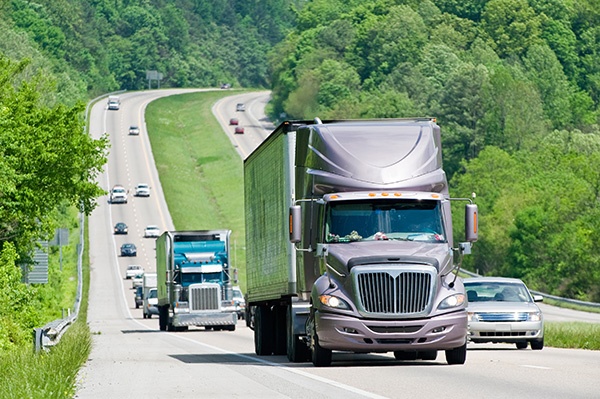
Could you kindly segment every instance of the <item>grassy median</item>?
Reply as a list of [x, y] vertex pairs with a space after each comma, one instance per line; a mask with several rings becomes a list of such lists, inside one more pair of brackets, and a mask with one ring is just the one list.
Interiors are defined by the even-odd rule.
[[195, 230], [228, 229], [232, 230], [231, 241], [232, 254], [230, 260], [233, 268], [237, 268], [242, 289], [245, 293], [245, 242], [244, 219], [243, 162], [211, 111], [213, 104], [221, 98], [232, 95], [231, 91], [212, 91], [186, 94], [162, 98], [153, 102], [148, 106], [146, 114], [146, 123], [156, 165], [162, 186], [173, 222], [177, 230]]

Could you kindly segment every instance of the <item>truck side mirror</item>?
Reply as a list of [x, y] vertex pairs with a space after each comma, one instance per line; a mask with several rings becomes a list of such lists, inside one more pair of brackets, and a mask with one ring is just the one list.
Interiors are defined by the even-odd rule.
[[292, 205], [289, 209], [289, 239], [291, 243], [295, 244], [301, 241], [301, 207], [298, 205]]
[[465, 239], [469, 242], [473, 242], [477, 241], [478, 237], [478, 208], [476, 204], [467, 204], [465, 207]]

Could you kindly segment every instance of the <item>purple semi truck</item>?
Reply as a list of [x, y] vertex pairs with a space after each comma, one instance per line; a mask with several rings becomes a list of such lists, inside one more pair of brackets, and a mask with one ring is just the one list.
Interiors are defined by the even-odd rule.
[[470, 253], [472, 243], [477, 240], [477, 207], [470, 199], [456, 198], [465, 202], [465, 242], [454, 244], [447, 179], [442, 164], [440, 129], [433, 118], [326, 121], [287, 121], [278, 126], [244, 161], [246, 234], [247, 322], [254, 331], [255, 350], [258, 355], [286, 355], [291, 362], [311, 361], [316, 367], [330, 366], [336, 350], [363, 353], [393, 352], [397, 360], [436, 360], [438, 350], [444, 350], [447, 364], [463, 364], [466, 359], [467, 329], [466, 298], [462, 281], [457, 275], [463, 255]]

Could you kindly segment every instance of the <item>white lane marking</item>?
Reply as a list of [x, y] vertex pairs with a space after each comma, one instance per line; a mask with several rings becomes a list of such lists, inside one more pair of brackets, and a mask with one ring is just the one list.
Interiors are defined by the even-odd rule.
[[523, 367], [535, 369], [547, 370], [551, 370], [554, 368], [541, 366], [529, 365], [521, 365], [521, 367]]

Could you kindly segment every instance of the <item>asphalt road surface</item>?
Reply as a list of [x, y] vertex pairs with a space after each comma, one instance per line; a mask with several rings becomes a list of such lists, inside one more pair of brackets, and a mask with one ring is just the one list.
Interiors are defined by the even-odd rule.
[[[141, 309], [135, 309], [130, 280], [123, 279], [127, 264], [141, 264], [149, 273], [154, 271], [154, 240], [143, 238], [143, 229], [148, 224], [156, 224], [163, 230], [173, 228], [159, 183], [143, 119], [144, 107], [155, 98], [185, 92], [181, 90], [156, 90], [121, 94], [122, 106], [119, 111], [108, 111], [104, 100], [94, 105], [90, 118], [90, 132], [95, 138], [107, 131], [112, 144], [108, 165], [98, 180], [106, 190], [118, 183], [131, 190], [137, 183], [144, 182], [152, 186], [149, 198], [130, 197], [126, 205], [109, 204], [105, 197], [89, 219], [91, 271], [88, 322], [93, 335], [93, 348], [90, 358], [79, 374], [77, 398], [341, 398], [455, 398], [591, 398], [600, 396], [600, 352], [546, 348], [541, 351], [518, 350], [512, 345], [470, 345], [465, 366], [447, 366], [442, 352], [436, 361], [396, 361], [391, 354], [372, 354], [334, 353], [332, 367], [315, 369], [311, 363], [292, 364], [283, 356], [260, 357], [254, 354], [253, 333], [240, 322], [234, 332], [195, 329], [185, 332], [159, 332], [157, 317], [143, 320]], [[268, 93], [244, 94], [240, 97], [232, 91], [232, 98], [217, 103], [213, 111], [244, 159], [268, 133], [261, 109], [268, 100]], [[119, 246], [126, 241], [138, 245], [138, 255], [134, 258], [119, 257]], [[227, 121], [236, 115], [248, 130], [242, 135], [234, 135]], [[114, 236], [111, 229], [119, 220], [129, 225], [129, 235]], [[140, 136], [128, 136], [128, 127], [135, 123], [141, 127]], [[243, 114], [234, 110], [237, 101], [247, 104]]]

